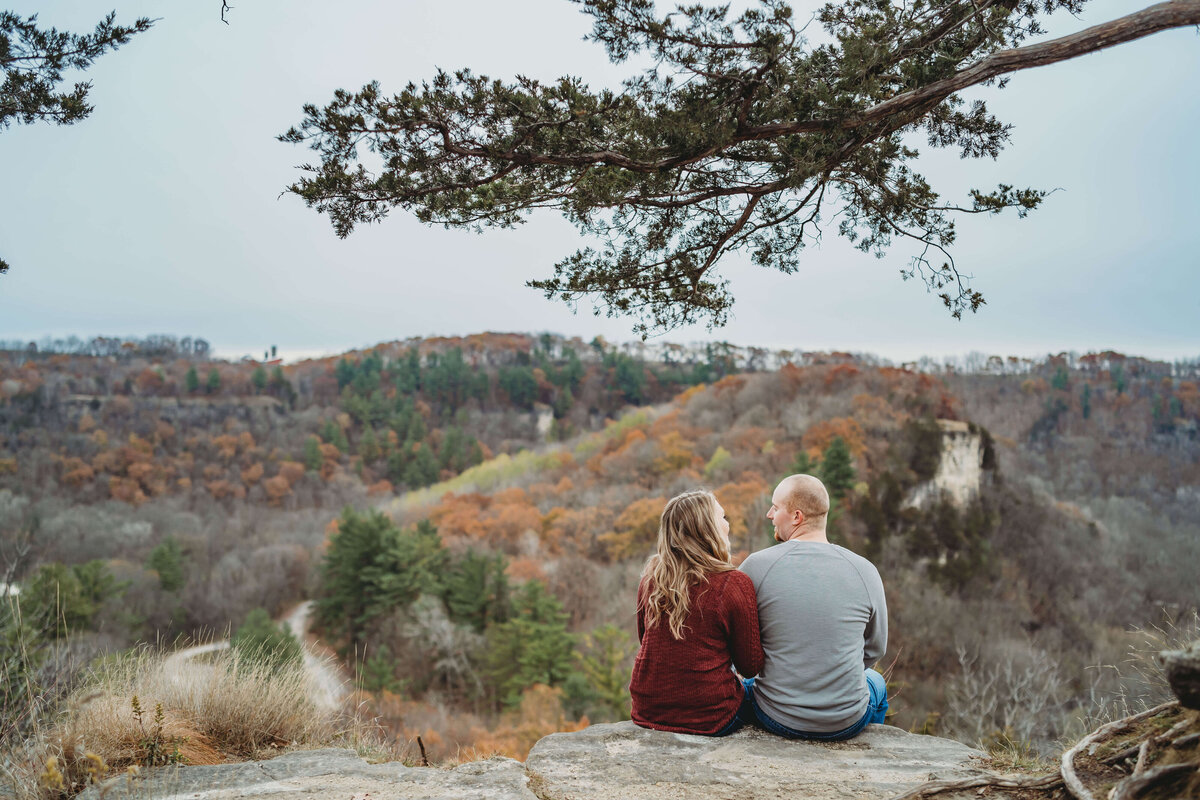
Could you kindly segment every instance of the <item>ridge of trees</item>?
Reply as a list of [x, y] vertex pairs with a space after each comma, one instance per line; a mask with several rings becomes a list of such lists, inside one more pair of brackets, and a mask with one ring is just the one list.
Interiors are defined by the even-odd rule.
[[[1038, 650], [1053, 652], [1059, 705], [1026, 719], [1019, 695], [1006, 705], [1026, 740], [1052, 740], [1069, 704], [1089, 690], [1078, 677], [1103, 644], [1123, 641], [1116, 632], [1169, 601], [1185, 608], [1198, 599], [1187, 566], [1199, 540], [1192, 521], [1200, 399], [1196, 381], [1161, 376], [1128, 360], [1110, 359], [1108, 371], [1047, 362], [1016, 375], [925, 373], [845, 362], [738, 373], [686, 389], [654, 412], [641, 411], [562, 443], [497, 478], [404, 503], [366, 493], [346, 453], [324, 478], [328, 448], [363, 448], [366, 431], [341, 404], [344, 392], [368, 399], [407, 367], [384, 348], [377, 361], [366, 354], [296, 367], [297, 410], [278, 397], [258, 416], [206, 417], [209, 439], [195, 450], [237, 472], [248, 494], [215, 498], [208, 489], [84, 505], [57, 479], [59, 463], [36, 456], [42, 430], [5, 428], [2, 450], [22, 459], [14, 474], [0, 476], [0, 561], [15, 551], [21, 530], [37, 545], [9, 575], [22, 587], [22, 617], [71, 622], [34, 633], [87, 658], [96, 642], [126, 642], [242, 625], [256, 607], [276, 616], [318, 585], [323, 637], [336, 643], [361, 673], [369, 704], [399, 736], [423, 735], [432, 753], [453, 753], [458, 745], [496, 746], [518, 755], [528, 738], [590, 719], [615, 718], [638, 571], [653, 542], [664, 498], [698, 485], [713, 488], [728, 512], [737, 556], [770, 544], [764, 517], [773, 483], [805, 457], [840, 496], [830, 527], [835, 540], [874, 559], [888, 576], [907, 697], [903, 724], [922, 725], [928, 711], [944, 712], [941, 731], [958, 731], [968, 720], [930, 689], [964, 675], [954, 644], [977, 648], [1000, 668], [1014, 650], [1039, 665]], [[974, 420], [985, 477], [974, 501], [912, 503], [918, 487], [939, 470], [945, 419]], [[296, 484], [278, 507], [261, 502], [277, 445]], [[41, 661], [14, 662], [14, 672], [47, 684], [66, 679], [62, 661], [35, 647]], [[69, 454], [102, 430], [116, 440], [116, 419], [84, 406], [97, 427], [73, 426], [61, 443]], [[148, 431], [114, 449], [141, 458], [171, 439], [167, 431]], [[585, 365], [580, 397], [586, 398], [590, 368], [615, 387], [615, 371], [598, 352]], [[337, 412], [304, 410], [319, 375]], [[314, 471], [295, 459], [298, 432], [314, 438]], [[964, 614], [988, 620], [989, 630], [956, 642]], [[497, 392], [499, 369], [523, 367], [513, 352], [510, 359], [485, 365]], [[530, 645], [524, 664], [502, 642], [517, 636]], [[70, 357], [22, 364], [74, 370]], [[50, 414], [55, 404], [32, 411], [20, 401], [2, 413]], [[462, 342], [443, 342], [436, 360], [420, 359], [421, 373]], [[646, 392], [656, 388], [659, 364], [644, 373]], [[548, 366], [566, 372], [569, 360], [556, 351]], [[92, 603], [93, 587], [109, 581], [104, 602]], [[471, 380], [433, 383], [451, 394]], [[356, 507], [325, 528], [334, 507]], [[427, 400], [430, 431], [443, 424]], [[66, 609], [37, 598], [65, 598]], [[248, 387], [251, 365], [238, 366]]]

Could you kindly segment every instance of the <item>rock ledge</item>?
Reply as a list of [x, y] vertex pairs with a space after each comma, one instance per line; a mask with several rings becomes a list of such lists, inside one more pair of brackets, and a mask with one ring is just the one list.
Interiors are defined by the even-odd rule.
[[980, 774], [971, 759], [985, 754], [951, 740], [911, 734], [894, 727], [873, 724], [851, 741], [832, 743], [789, 741], [757, 729], [744, 729], [729, 737], [717, 738], [649, 731], [628, 723], [594, 725], [580, 732], [553, 734], [537, 742], [525, 763], [533, 791], [543, 800], [675, 800], [760, 800], [764, 798], [802, 798], [806, 800], [890, 798], [932, 778], [951, 779]]
[[369, 764], [349, 750], [329, 749], [288, 753], [270, 761], [155, 769], [132, 785], [123, 776], [82, 794], [80, 800], [155, 798], [159, 800], [230, 800], [253, 797], [257, 800], [282, 800], [300, 795], [341, 800], [677, 800], [764, 800], [768, 798], [802, 798], [816, 800], [884, 800], [934, 778], [950, 779], [979, 774], [972, 760], [984, 754], [953, 741], [907, 733], [891, 726], [873, 725], [849, 742], [821, 743], [785, 740], [753, 728], [719, 739], [646, 730], [625, 722], [594, 725], [580, 732], [553, 734], [537, 742], [525, 764], [505, 757], [464, 764], [452, 769], [408, 767], [398, 763]]

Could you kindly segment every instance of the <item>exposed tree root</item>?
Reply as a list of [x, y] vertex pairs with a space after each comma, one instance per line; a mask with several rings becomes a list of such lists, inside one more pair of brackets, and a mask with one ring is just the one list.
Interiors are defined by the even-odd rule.
[[1074, 767], [1074, 758], [1089, 745], [1140, 720], [1155, 716], [1178, 705], [1178, 701], [1174, 700], [1148, 710], [1102, 726], [1081, 740], [1073, 747], [1063, 754], [1060, 770], [1064, 784], [1071, 796], [1079, 800], [1096, 800], [1091, 793], [1077, 776]]
[[[1096, 744], [1101, 740], [1142, 720], [1153, 717], [1178, 706], [1178, 701], [1172, 701], [1148, 710], [1104, 725], [1087, 735], [1062, 755], [1060, 772], [1038, 777], [1015, 777], [995, 775], [985, 775], [957, 780], [930, 781], [894, 797], [889, 800], [915, 800], [944, 792], [986, 787], [1021, 789], [1050, 789], [1063, 785], [1075, 800], [1097, 800], [1075, 773], [1074, 760], [1079, 753]], [[1138, 758], [1133, 774], [1119, 783], [1108, 800], [1130, 800], [1142, 796], [1144, 791], [1164, 780], [1174, 779], [1187, 770], [1196, 770], [1200, 764], [1192, 763], [1145, 769], [1150, 748], [1168, 740], [1189, 723], [1183, 722], [1161, 735], [1146, 738], [1105, 759], [1103, 763], [1113, 764], [1137, 754]]]
[[986, 775], [957, 780], [948, 780], [930, 781], [889, 800], [914, 800], [931, 796], [943, 792], [984, 787], [1011, 788], [1053, 788], [1062, 784], [1062, 777], [1055, 773], [1043, 776], [1023, 778], [994, 775]]
[[1200, 761], [1194, 761], [1155, 767], [1140, 773], [1135, 773], [1119, 782], [1108, 796], [1108, 800], [1132, 800], [1143, 796], [1146, 791], [1156, 787], [1165, 782], [1181, 778], [1190, 773], [1197, 773], [1200, 769]]
[[[1109, 764], [1115, 764], [1139, 754], [1142, 746], [1145, 742], [1134, 741], [1127, 747], [1102, 759], [1102, 763]], [[1191, 724], [1190, 720], [1185, 719], [1175, 725], [1165, 733], [1147, 740], [1152, 745], [1157, 745], [1166, 742], [1185, 729]], [[1191, 737], [1185, 736], [1170, 742], [1173, 747], [1181, 746], [1182, 741]], [[1200, 738], [1200, 733], [1190, 735]]]

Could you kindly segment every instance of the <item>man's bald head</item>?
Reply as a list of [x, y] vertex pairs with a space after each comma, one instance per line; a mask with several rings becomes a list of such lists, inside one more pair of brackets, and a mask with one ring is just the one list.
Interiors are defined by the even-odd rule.
[[787, 510], [800, 510], [806, 518], [814, 519], [827, 514], [830, 508], [830, 502], [828, 493], [823, 483], [816, 477], [805, 474], [796, 474], [784, 479], [779, 486], [783, 488]]
[[772, 496], [772, 506], [768, 516], [775, 526], [775, 538], [779, 541], [785, 541], [802, 536], [824, 541], [827, 516], [830, 508], [829, 495], [823, 483], [813, 475], [797, 474], [785, 478], [777, 487]]

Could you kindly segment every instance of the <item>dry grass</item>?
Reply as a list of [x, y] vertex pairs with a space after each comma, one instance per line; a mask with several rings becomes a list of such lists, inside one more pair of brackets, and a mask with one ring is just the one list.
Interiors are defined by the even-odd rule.
[[[179, 662], [154, 651], [146, 650], [107, 661], [92, 671], [52, 720], [28, 742], [19, 758], [10, 757], [6, 771], [19, 800], [68, 796], [85, 787], [100, 758], [108, 774], [116, 774], [132, 766], [148, 766], [157, 763], [213, 764], [225, 761], [269, 757], [281, 749], [339, 745], [371, 750], [374, 743], [369, 726], [352, 716], [314, 704], [309, 677], [300, 669], [279, 671], [240, 657], [236, 651], [223, 651], [208, 663]], [[62, 776], [62, 790], [49, 791], [38, 785], [51, 757]], [[134, 697], [142, 710], [140, 721], [135, 711]]]

